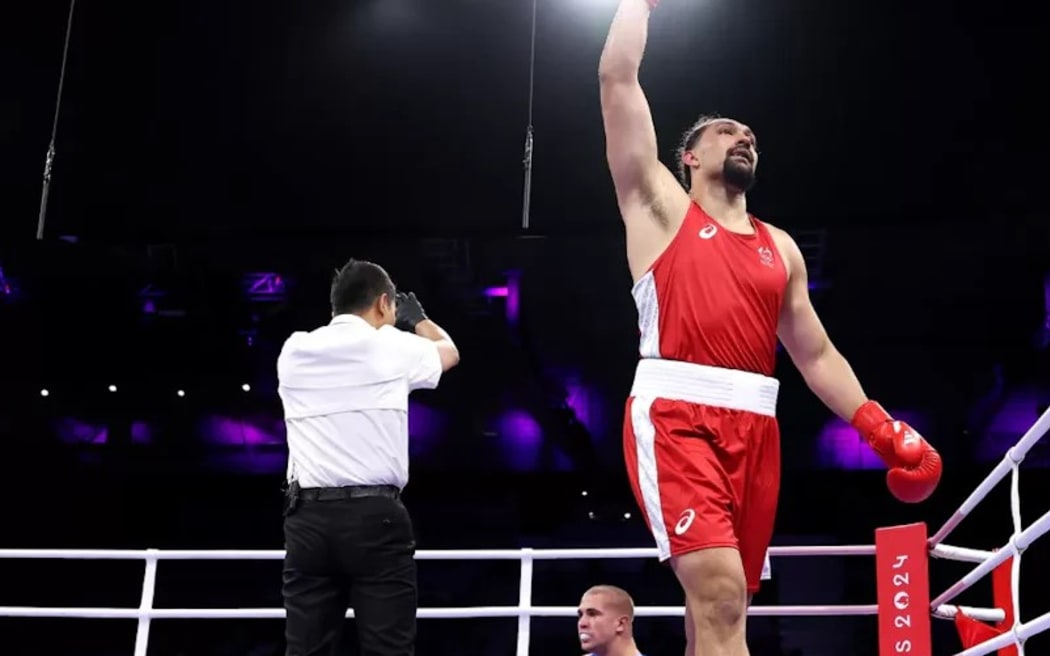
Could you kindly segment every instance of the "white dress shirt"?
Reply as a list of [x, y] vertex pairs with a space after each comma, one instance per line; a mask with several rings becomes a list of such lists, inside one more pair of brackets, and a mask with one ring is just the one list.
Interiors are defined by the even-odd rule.
[[390, 326], [375, 328], [357, 315], [336, 315], [329, 324], [308, 332], [294, 332], [285, 342], [277, 361], [278, 389], [284, 409], [289, 451], [288, 482], [297, 480], [302, 488], [389, 484], [403, 489], [408, 480], [408, 398], [411, 390], [436, 387], [443, 371], [435, 342]]

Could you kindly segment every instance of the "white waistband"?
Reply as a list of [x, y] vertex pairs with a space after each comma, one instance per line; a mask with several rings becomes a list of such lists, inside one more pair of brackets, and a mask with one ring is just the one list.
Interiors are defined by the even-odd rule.
[[630, 396], [679, 400], [699, 404], [751, 412], [762, 415], [775, 416], [779, 385], [777, 379], [754, 373], [671, 360], [657, 359], [641, 359], [638, 364]]

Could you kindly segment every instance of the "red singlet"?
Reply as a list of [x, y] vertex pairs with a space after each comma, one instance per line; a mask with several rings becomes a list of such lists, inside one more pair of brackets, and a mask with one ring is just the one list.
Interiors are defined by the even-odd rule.
[[642, 358], [662, 358], [771, 375], [774, 369], [777, 323], [787, 281], [787, 273], [768, 228], [761, 221], [751, 218], [757, 233], [746, 235], [728, 232], [712, 219], [694, 202], [672, 241], [632, 290], [639, 314], [640, 354]]
[[663, 560], [693, 551], [716, 547], [738, 548], [750, 593], [758, 590], [776, 513], [780, 473], [779, 430], [774, 414], [779, 383], [773, 377], [778, 320], [788, 275], [767, 226], [752, 217], [755, 235], [732, 234], [712, 219], [697, 205], [692, 203], [683, 223], [670, 244], [631, 291], [638, 307], [641, 357], [624, 416], [624, 455], [630, 484]]

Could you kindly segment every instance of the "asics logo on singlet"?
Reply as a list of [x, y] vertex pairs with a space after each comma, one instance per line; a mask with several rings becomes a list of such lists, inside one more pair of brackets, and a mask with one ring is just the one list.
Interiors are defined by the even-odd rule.
[[695, 510], [691, 509], [687, 509], [682, 514], [679, 520], [674, 527], [674, 531], [676, 535], [682, 535], [690, 528], [696, 516]]
[[711, 239], [717, 232], [717, 227], [713, 224], [708, 224], [703, 228], [699, 231], [698, 236], [702, 239]]

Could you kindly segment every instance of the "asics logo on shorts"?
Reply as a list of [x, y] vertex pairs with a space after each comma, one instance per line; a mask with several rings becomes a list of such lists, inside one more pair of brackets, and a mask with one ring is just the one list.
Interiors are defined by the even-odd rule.
[[688, 509], [683, 512], [675, 526], [674, 531], [676, 535], [682, 535], [690, 528], [696, 516], [696, 512], [692, 509]]

